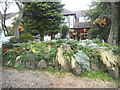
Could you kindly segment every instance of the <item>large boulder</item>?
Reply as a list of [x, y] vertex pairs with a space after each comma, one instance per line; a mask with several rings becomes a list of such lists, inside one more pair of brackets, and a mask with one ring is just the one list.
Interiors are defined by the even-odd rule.
[[70, 66], [69, 62], [65, 62], [65, 63], [64, 67], [61, 67], [61, 70], [66, 71], [70, 71], [71, 70], [71, 66]]
[[33, 62], [26, 62], [25, 66], [27, 67], [25, 68], [31, 69], [35, 69], [36, 68], [36, 64]]
[[108, 73], [109, 73], [111, 77], [118, 79], [119, 75], [119, 69], [117, 68], [111, 68], [113, 69], [108, 69]]
[[42, 60], [38, 62], [37, 68], [42, 69], [46, 67], [47, 67], [47, 62], [46, 64], [45, 60]]
[[79, 76], [81, 75], [81, 71], [82, 71], [80, 66], [76, 66], [76, 67], [71, 69], [73, 74]]
[[94, 70], [99, 70], [99, 69], [98, 65], [92, 62], [90, 64], [91, 69]]
[[26, 68], [30, 69], [31, 67], [30, 62], [26, 62], [25, 67], [26, 65]]

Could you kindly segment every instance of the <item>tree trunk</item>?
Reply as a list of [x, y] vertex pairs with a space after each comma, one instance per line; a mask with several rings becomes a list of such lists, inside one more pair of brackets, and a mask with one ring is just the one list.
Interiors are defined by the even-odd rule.
[[118, 44], [120, 47], [120, 2], [116, 3], [118, 4], [118, 16], [119, 28], [119, 33], [118, 40]]
[[6, 25], [6, 20], [5, 22], [6, 18], [6, 12], [3, 18], [3, 22], [1, 23], [3, 23], [4, 31], [6, 31], [6, 36], [10, 34], [9, 33]]
[[108, 39], [108, 43], [110, 43], [112, 45], [117, 45], [118, 43], [118, 34], [119, 30], [118, 19], [118, 8], [116, 4], [116, 2], [111, 2], [111, 9], [112, 15], [111, 22], [111, 26], [110, 33]]
[[4, 11], [4, 15], [2, 15], [1, 11], [0, 13], [0, 17], [2, 28], [3, 31], [5, 36], [7, 36], [8, 35], [8, 31], [6, 25], [5, 26], [6, 22], [5, 24], [6, 16], [6, 8]]
[[6, 32], [4, 28], [3, 22], [1, 22], [2, 28], [3, 31], [5, 36], [7, 36]]
[[19, 28], [18, 30], [19, 22], [17, 21], [15, 22], [14, 23], [14, 34], [15, 38], [19, 39]]
[[21, 10], [23, 9], [22, 4], [21, 6], [19, 2], [16, 2], [16, 4], [18, 7], [20, 11], [19, 14], [18, 18], [17, 18], [13, 24], [14, 26], [14, 34], [15, 38], [19, 39], [19, 31], [18, 27], [20, 22], [20, 18], [21, 19], [23, 15], [23, 11]]

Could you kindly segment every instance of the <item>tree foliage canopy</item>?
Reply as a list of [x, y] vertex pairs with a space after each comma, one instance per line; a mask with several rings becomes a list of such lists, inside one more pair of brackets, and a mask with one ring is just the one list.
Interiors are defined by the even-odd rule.
[[[89, 32], [91, 34], [87, 35], [89, 36], [89, 38], [93, 39], [91, 38], [96, 38], [96, 37], [100, 39], [105, 39], [103, 40], [107, 41], [110, 30], [110, 25], [111, 21], [110, 20], [111, 16], [110, 3], [108, 2], [92, 2], [91, 9], [89, 10], [88, 11], [86, 14], [90, 20], [91, 28]], [[102, 25], [104, 22], [105, 25], [104, 26]], [[105, 20], [107, 21], [104, 21]]]
[[[89, 38], [90, 36], [90, 38], [94, 38], [98, 36], [99, 36], [100, 39], [104, 39], [104, 40], [109, 42], [112, 46], [113, 45], [119, 44], [120, 41], [120, 37], [118, 33], [120, 33], [119, 20], [120, 22], [120, 8], [119, 10], [120, 6], [120, 2], [92, 2], [91, 8], [92, 9], [88, 10], [87, 15], [89, 17], [90, 21], [90, 23], [92, 26], [90, 30]], [[99, 20], [97, 20], [101, 18], [105, 19], [107, 19], [106, 22]], [[105, 25], [104, 26], [103, 28], [102, 25], [100, 27], [100, 24], [104, 24], [102, 23], [104, 22]], [[95, 23], [97, 24], [94, 24]]]
[[63, 7], [64, 5], [59, 2], [27, 2], [23, 4], [25, 5], [24, 8], [24, 14], [22, 19], [21, 22], [22, 25], [26, 31], [34, 35], [41, 34], [41, 35], [45, 35], [47, 32], [47, 34], [56, 33], [60, 30], [60, 25], [62, 22], [63, 17], [62, 17], [61, 13], [63, 9]]

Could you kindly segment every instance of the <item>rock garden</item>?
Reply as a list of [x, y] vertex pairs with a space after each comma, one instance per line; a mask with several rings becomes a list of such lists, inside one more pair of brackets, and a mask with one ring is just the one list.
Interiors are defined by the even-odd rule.
[[68, 71], [74, 74], [75, 75], [80, 76], [84, 75], [84, 72], [96, 71], [100, 71], [106, 73], [112, 77], [118, 79], [119, 74], [118, 70], [119, 54], [119, 48], [116, 46], [110, 46], [109, 44], [102, 42], [101, 43], [96, 40], [84, 40], [78, 41], [70, 39], [71, 40], [65, 39], [56, 39], [58, 40], [54, 40], [42, 42], [31, 41], [19, 43], [11, 43], [3, 45], [3, 66], [12, 67], [20, 70], [29, 69], [40, 69], [49, 68], [60, 71]]

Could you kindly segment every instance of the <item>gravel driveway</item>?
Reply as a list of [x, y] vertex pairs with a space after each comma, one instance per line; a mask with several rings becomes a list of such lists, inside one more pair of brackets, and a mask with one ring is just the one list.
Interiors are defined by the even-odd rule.
[[46, 75], [40, 72], [28, 71], [19, 71], [12, 69], [13, 70], [9, 69], [10, 70], [6, 69], [8, 70], [3, 70], [3, 75], [2, 73], [3, 78], [1, 79], [3, 79], [2, 86], [4, 88], [11, 88], [9, 87], [16, 88], [45, 88], [43, 87], [47, 88], [51, 88], [52, 86], [51, 82], [50, 81], [49, 77], [45, 76]]
[[9, 87], [14, 88], [113, 88], [117, 87], [114, 82], [104, 81], [100, 79], [93, 79], [80, 77], [76, 77], [74, 76], [70, 73], [63, 74], [59, 73], [53, 74], [49, 72], [45, 71], [34, 71], [30, 70], [26, 71], [18, 71], [14, 69], [3, 69], [2, 76], [3, 76], [2, 79], [2, 87], [5, 88], [11, 88]]

